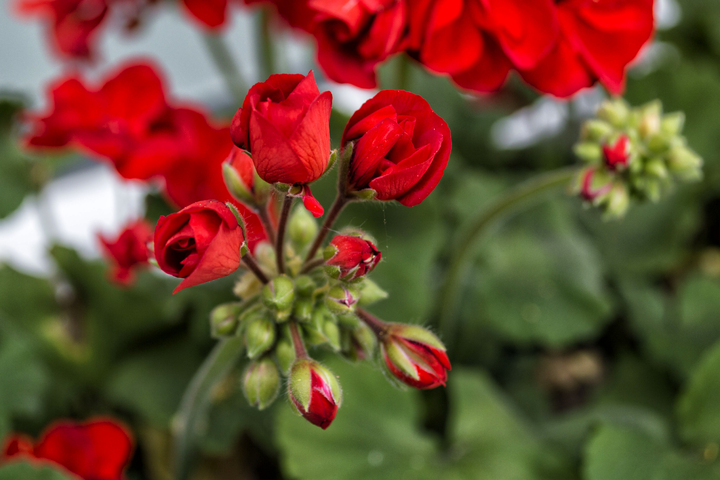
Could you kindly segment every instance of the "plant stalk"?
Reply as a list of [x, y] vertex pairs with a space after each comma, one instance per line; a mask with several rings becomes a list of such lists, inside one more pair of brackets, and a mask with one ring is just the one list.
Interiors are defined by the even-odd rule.
[[231, 53], [225, 41], [220, 34], [205, 33], [203, 36], [204, 43], [215, 65], [222, 76], [227, 88], [237, 105], [242, 105], [247, 91], [247, 87], [241, 75], [237, 64], [233, 58]]
[[282, 275], [285, 271], [284, 250], [284, 242], [286, 229], [290, 211], [295, 197], [286, 194], [283, 201], [282, 209], [279, 221], [276, 242], [276, 257], [278, 274]]

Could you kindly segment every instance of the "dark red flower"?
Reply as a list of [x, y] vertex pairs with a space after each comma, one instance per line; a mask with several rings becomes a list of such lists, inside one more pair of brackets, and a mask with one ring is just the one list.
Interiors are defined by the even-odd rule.
[[155, 229], [154, 244], [155, 257], [160, 268], [168, 274], [183, 279], [174, 292], [229, 275], [237, 270], [240, 264], [240, 248], [244, 240], [242, 231], [233, 212], [224, 203], [214, 200], [208, 200], [189, 205], [178, 212], [160, 218]]
[[322, 175], [327, 167], [330, 153], [329, 121], [332, 101], [331, 92], [319, 92], [312, 71], [305, 77], [299, 75], [279, 74], [270, 76], [267, 81], [254, 85], [247, 94], [242, 107], [234, 116], [231, 129], [232, 139], [237, 146], [251, 152], [252, 159], [259, 176], [268, 183], [305, 184], [315, 181]]
[[389, 324], [387, 329], [381, 336], [381, 353], [387, 367], [394, 376], [403, 382], [416, 388], [429, 389], [445, 384], [447, 379], [447, 372], [451, 367], [445, 348], [438, 338], [427, 330], [419, 326], [400, 324]]
[[623, 134], [616, 141], [614, 145], [607, 144], [602, 146], [603, 155], [606, 166], [611, 170], [616, 170], [619, 168], [627, 167], [630, 157], [629, 146], [629, 140], [627, 136]]
[[385, 90], [366, 102], [350, 119], [343, 133], [342, 144], [346, 149], [348, 142], [355, 142], [349, 172], [349, 186], [351, 190], [373, 189], [376, 193], [374, 197], [380, 200], [397, 200], [405, 206], [416, 206], [429, 195], [439, 182], [448, 161], [451, 149], [451, 135], [447, 124], [434, 112], [423, 98], [405, 91]]
[[97, 419], [85, 423], [63, 422], [57, 423], [47, 429], [34, 447], [30, 439], [20, 436], [12, 436], [6, 444], [3, 455], [4, 459], [34, 459], [50, 461], [85, 480], [123, 480], [123, 472], [130, 460], [133, 448], [131, 436], [126, 429], [113, 420]]
[[358, 236], [348, 235], [338, 235], [334, 237], [325, 251], [325, 262], [333, 276], [349, 282], [361, 278], [372, 271], [380, 261], [382, 256], [381, 253], [372, 242]]
[[102, 235], [99, 236], [107, 258], [112, 264], [110, 278], [123, 285], [128, 285], [134, 280], [134, 269], [148, 265], [149, 257], [148, 243], [153, 239], [152, 226], [146, 220], [138, 220], [126, 226], [119, 236], [113, 240], [109, 239]]
[[288, 384], [288, 395], [292, 405], [299, 414], [312, 423], [324, 429], [328, 428], [334, 419], [342, 401], [342, 392], [338, 383], [332, 372], [313, 360], [305, 358], [297, 360], [292, 367]]
[[398, 52], [406, 27], [407, 4], [405, 0], [310, 0], [309, 5], [316, 13], [312, 30], [318, 42], [318, 61], [324, 72], [331, 80], [342, 83], [347, 83], [363, 88], [375, 88], [377, 84], [375, 72], [377, 65], [385, 60], [392, 54]]
[[654, 30], [653, 0], [606, 0], [599, 2], [588, 0], [563, 0], [556, 5], [562, 33], [553, 51], [535, 69], [521, 72], [526, 81], [540, 90], [559, 96], [568, 96], [581, 88], [591, 86], [597, 79], [613, 93], [620, 94], [624, 90], [625, 72], [628, 64], [635, 59], [641, 49], [650, 39]]
[[31, 16], [41, 16], [46, 18], [51, 27], [50, 33], [52, 38], [52, 43], [59, 54], [65, 57], [90, 59], [93, 55], [95, 37], [108, 12], [108, 0], [20, 0], [18, 7], [19, 13]]

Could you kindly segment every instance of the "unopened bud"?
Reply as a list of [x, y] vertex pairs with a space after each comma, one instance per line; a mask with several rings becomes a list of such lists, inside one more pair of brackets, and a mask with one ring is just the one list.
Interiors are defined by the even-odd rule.
[[668, 177], [668, 171], [664, 161], [659, 158], [652, 158], [646, 162], [645, 167], [645, 171], [650, 175], [655, 177], [659, 179], [664, 179]]
[[599, 118], [608, 122], [615, 128], [624, 128], [629, 120], [630, 109], [627, 103], [622, 99], [615, 99], [603, 102], [599, 108], [597, 115]]
[[222, 172], [226, 188], [231, 195], [238, 201], [254, 204], [255, 200], [252, 194], [251, 189], [242, 179], [239, 173], [232, 166], [228, 161], [222, 164]]
[[351, 360], [356, 361], [360, 361], [373, 358], [377, 343], [377, 338], [373, 331], [365, 324], [361, 323], [354, 329], [344, 331], [348, 333], [348, 340], [349, 344], [344, 350], [344, 354]]
[[308, 297], [312, 296], [313, 293], [317, 287], [317, 285], [311, 277], [307, 275], [301, 275], [296, 277], [294, 282], [296, 292], [299, 296]]
[[363, 306], [367, 306], [388, 298], [388, 293], [384, 290], [375, 282], [368, 278], [365, 278], [364, 282], [360, 286], [360, 300], [358, 301], [358, 305]]
[[263, 242], [258, 243], [255, 247], [254, 255], [257, 262], [266, 270], [271, 272], [275, 270], [276, 266], [276, 257], [275, 248], [268, 242], [263, 241]]
[[399, 380], [411, 386], [422, 389], [429, 389], [445, 384], [447, 377], [447, 372], [451, 367], [444, 345], [434, 334], [422, 327], [414, 325], [394, 324], [388, 324], [388, 329], [382, 340], [381, 349], [382, 356], [389, 371]]
[[291, 340], [284, 334], [277, 343], [275, 349], [275, 353], [278, 363], [283, 374], [287, 375], [296, 359], [296, 352]]
[[333, 278], [339, 279], [343, 281], [352, 282], [357, 281], [373, 270], [380, 261], [382, 257], [381, 252], [376, 248], [374, 243], [359, 236], [351, 235], [337, 235], [333, 239], [328, 247], [324, 250], [324, 257], [326, 261], [326, 273]]
[[359, 299], [359, 293], [357, 289], [347, 285], [336, 285], [329, 290], [325, 299], [325, 304], [331, 312], [337, 315], [340, 315], [354, 311], [356, 303]]
[[314, 302], [310, 299], [305, 298], [297, 301], [294, 306], [293, 312], [294, 318], [301, 322], [306, 323], [310, 322], [312, 319], [314, 307]]
[[236, 335], [239, 323], [238, 320], [238, 305], [233, 303], [219, 305], [213, 309], [210, 315], [211, 331], [211, 336], [214, 338], [219, 338]]
[[703, 163], [702, 158], [686, 146], [680, 145], [672, 149], [669, 153], [667, 159], [668, 167], [672, 172], [686, 180], [696, 180], [702, 178], [702, 167]]
[[684, 127], [685, 119], [685, 114], [682, 112], [672, 112], [674, 113], [667, 114], [662, 117], [661, 124], [661, 132], [664, 136], [669, 137], [673, 137], [681, 134]]
[[340, 386], [332, 372], [317, 362], [309, 359], [299, 359], [292, 367], [288, 384], [288, 396], [296, 412], [304, 417], [313, 424], [325, 429], [331, 424], [342, 402], [342, 392]]
[[275, 342], [276, 334], [274, 322], [263, 312], [259, 312], [249, 320], [245, 330], [245, 337], [248, 357], [252, 359], [256, 358], [270, 349]]
[[292, 280], [284, 274], [271, 280], [262, 290], [262, 299], [264, 304], [270, 309], [276, 312], [280, 321], [287, 319], [292, 312], [293, 303], [295, 298], [294, 286]]
[[607, 204], [605, 208], [605, 213], [608, 218], [622, 218], [625, 214], [629, 206], [629, 195], [626, 187], [622, 184], [614, 184], [607, 196]]
[[596, 144], [604, 140], [612, 134], [614, 130], [612, 126], [605, 121], [594, 119], [592, 119], [585, 122], [582, 127], [581, 136], [582, 139]]
[[339, 323], [343, 326], [349, 328], [357, 328], [361, 324], [360, 320], [354, 312], [337, 315], [336, 317]]
[[660, 101], [656, 100], [645, 105], [640, 108], [640, 116], [638, 128], [639, 133], [643, 138], [648, 139], [660, 132], [662, 113], [662, 105]]
[[250, 363], [243, 375], [243, 380], [242, 384], [243, 392], [249, 404], [256, 407], [261, 411], [271, 405], [276, 398], [280, 388], [280, 375], [276, 366], [270, 357], [265, 357], [257, 361]]
[[327, 339], [328, 344], [337, 352], [341, 350], [340, 330], [338, 326], [335, 322], [329, 320], [325, 322], [323, 328], [323, 332]]
[[319, 230], [317, 222], [313, 216], [305, 207], [299, 207], [294, 210], [288, 224], [288, 234], [291, 240], [295, 245], [298, 250], [302, 250], [306, 246], [315, 238]]
[[239, 277], [233, 288], [233, 293], [241, 299], [248, 299], [259, 293], [262, 289], [263, 285], [252, 271], [246, 271]]
[[595, 163], [599, 163], [603, 156], [601, 147], [598, 143], [592, 142], [583, 142], [576, 144], [573, 148], [574, 152], [577, 157], [583, 161], [593, 164]]

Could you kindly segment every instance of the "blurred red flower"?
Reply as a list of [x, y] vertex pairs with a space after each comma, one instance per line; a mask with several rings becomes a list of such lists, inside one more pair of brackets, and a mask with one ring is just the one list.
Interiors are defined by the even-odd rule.
[[112, 266], [109, 274], [111, 279], [123, 285], [129, 285], [134, 279], [134, 272], [137, 268], [148, 265], [149, 257], [148, 243], [152, 240], [152, 227], [147, 221], [140, 219], [126, 226], [116, 239], [109, 239], [102, 235], [98, 235], [107, 259], [111, 262]]
[[133, 448], [132, 437], [125, 428], [113, 420], [107, 419], [97, 419], [82, 423], [65, 421], [54, 424], [45, 431], [38, 442], [33, 445], [32, 439], [19, 435], [12, 435], [6, 443], [2, 458], [3, 462], [15, 460], [43, 460], [51, 462], [61, 467], [85, 480], [122, 480], [124, 471], [130, 460]]

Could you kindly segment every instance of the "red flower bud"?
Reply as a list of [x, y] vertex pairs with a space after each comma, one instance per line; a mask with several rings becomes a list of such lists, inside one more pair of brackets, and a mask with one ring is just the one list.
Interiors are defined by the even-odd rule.
[[447, 372], [451, 367], [444, 345], [435, 335], [420, 326], [399, 324], [387, 324], [387, 330], [382, 334], [381, 343], [381, 350], [382, 356], [390, 372], [401, 381], [411, 386], [421, 389], [430, 389], [446, 383], [447, 377]]
[[609, 193], [612, 188], [612, 183], [610, 182], [596, 186], [595, 176], [596, 172], [595, 168], [590, 168], [583, 172], [580, 181], [581, 182], [579, 195], [586, 201], [592, 202], [596, 199]]
[[119, 283], [125, 285], [130, 284], [133, 280], [133, 269], [144, 266], [148, 264], [149, 256], [148, 248], [147, 244], [152, 240], [152, 228], [148, 222], [144, 220], [138, 220], [125, 228], [115, 240], [110, 240], [100, 234], [99, 238], [103, 246], [107, 257], [113, 264], [110, 274], [110, 278]]
[[340, 269], [336, 277], [346, 281], [352, 281], [362, 277], [371, 272], [381, 260], [381, 253], [373, 243], [358, 236], [342, 235], [336, 235], [325, 250], [326, 265]]
[[349, 170], [349, 187], [352, 192], [370, 188], [377, 192], [375, 198], [381, 200], [397, 200], [405, 206], [414, 206], [423, 201], [437, 185], [444, 172], [451, 150], [451, 135], [447, 124], [432, 110], [427, 102], [419, 96], [405, 91], [386, 90], [379, 93], [367, 102], [350, 118], [342, 137], [343, 148], [348, 148], [348, 142], [355, 142]]
[[156, 227], [154, 236], [155, 254], [159, 267], [165, 272], [173, 276], [184, 279], [174, 292], [228, 275], [236, 271], [240, 264], [240, 248], [244, 240], [242, 231], [234, 214], [224, 203], [213, 200], [195, 203], [173, 214], [160, 218]]
[[621, 135], [612, 146], [608, 144], [602, 146], [603, 154], [606, 166], [610, 169], [614, 171], [621, 167], [624, 168], [628, 166], [628, 162], [630, 158], [629, 147], [629, 138], [625, 135]]
[[332, 100], [331, 92], [319, 92], [312, 71], [307, 76], [283, 74], [271, 75], [267, 81], [253, 85], [244, 101], [243, 107], [237, 111], [232, 121], [231, 134], [235, 145], [251, 152], [254, 165], [260, 177], [268, 183], [303, 184], [317, 180], [326, 170], [330, 154], [329, 122]]
[[20, 436], [12, 436], [4, 448], [3, 455], [4, 459], [16, 457], [20, 459], [32, 458], [53, 462], [84, 480], [122, 480], [124, 470], [130, 460], [133, 446], [131, 437], [124, 427], [112, 420], [99, 420], [84, 423], [60, 422], [47, 429], [38, 443], [33, 446], [31, 440]]
[[313, 360], [305, 358], [297, 360], [291, 370], [288, 385], [288, 395], [295, 410], [307, 420], [323, 429], [327, 429], [334, 419], [342, 400], [342, 392], [339, 384], [333, 374], [329, 370]]

